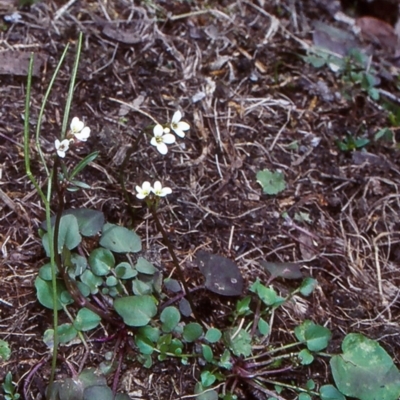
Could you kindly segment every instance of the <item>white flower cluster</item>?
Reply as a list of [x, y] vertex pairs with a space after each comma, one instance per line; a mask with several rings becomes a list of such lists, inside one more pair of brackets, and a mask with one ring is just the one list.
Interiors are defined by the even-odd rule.
[[61, 141], [57, 139], [55, 141], [55, 148], [59, 157], [64, 158], [69, 148], [70, 144], [77, 140], [80, 142], [86, 142], [89, 137], [91, 131], [89, 127], [85, 126], [84, 122], [78, 119], [78, 117], [74, 117], [71, 122], [70, 127], [70, 131], [67, 136], [67, 138]]
[[169, 127], [163, 127], [162, 125], [158, 124], [154, 127], [153, 132], [153, 137], [149, 143], [157, 148], [158, 152], [164, 155], [168, 152], [167, 144], [173, 144], [176, 140], [175, 136], [170, 133], [171, 129], [178, 136], [182, 138], [185, 136], [185, 131], [189, 130], [190, 126], [187, 122], [181, 121], [182, 117], [182, 114], [179, 110], [174, 113]]
[[[156, 125], [153, 130], [153, 136], [150, 142], [150, 144], [156, 147], [157, 151], [163, 155], [167, 154], [168, 150], [167, 145], [175, 143], [176, 137], [171, 132], [171, 130], [178, 136], [182, 138], [185, 136], [185, 131], [189, 130], [190, 126], [187, 122], [181, 121], [182, 117], [182, 113], [179, 110], [174, 113], [169, 126], [164, 127], [160, 124]], [[163, 197], [173, 192], [170, 187], [162, 187], [161, 182], [157, 181], [155, 182], [153, 188], [149, 182], [145, 181], [141, 186], [136, 186], [136, 197], [141, 200], [144, 199], [152, 193], [156, 196]]]
[[152, 193], [157, 196], [159, 197], [163, 197], [171, 193], [173, 193], [172, 192], [171, 188], [167, 187], [163, 188], [161, 183], [160, 181], [156, 181], [152, 187], [150, 183], [151, 182], [146, 181], [144, 182], [143, 182], [142, 186], [136, 186], [137, 195], [135, 196], [139, 199], [144, 199]]

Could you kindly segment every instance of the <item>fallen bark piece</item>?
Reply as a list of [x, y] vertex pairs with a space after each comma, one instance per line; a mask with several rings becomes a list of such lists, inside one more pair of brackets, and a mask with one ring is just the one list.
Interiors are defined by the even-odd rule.
[[[4, 75], [27, 76], [28, 74], [29, 65], [31, 53], [24, 51], [5, 51], [0, 53], [0, 75]], [[43, 53], [35, 53], [34, 58], [33, 68], [32, 75], [35, 77], [40, 77], [40, 72], [43, 65], [47, 60], [47, 56]]]

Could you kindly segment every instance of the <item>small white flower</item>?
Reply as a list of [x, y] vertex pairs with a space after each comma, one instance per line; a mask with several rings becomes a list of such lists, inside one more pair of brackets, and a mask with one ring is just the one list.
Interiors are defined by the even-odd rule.
[[190, 126], [187, 122], [181, 121], [182, 115], [180, 111], [179, 110], [174, 113], [171, 123], [171, 128], [175, 133], [177, 135], [182, 138], [185, 136], [184, 130], [185, 131], [190, 130]]
[[66, 152], [69, 148], [70, 141], [68, 139], [64, 139], [61, 143], [57, 138], [55, 141], [55, 146], [57, 153], [59, 157], [64, 158], [66, 154]]
[[141, 200], [145, 198], [151, 193], [153, 189], [151, 186], [150, 182], [146, 181], [142, 184], [141, 188], [140, 186], [136, 186], [136, 190], [137, 192], [136, 197]]
[[168, 128], [164, 129], [160, 124], [158, 124], [154, 127], [153, 131], [154, 137], [150, 140], [151, 145], [155, 146], [159, 152], [160, 153], [164, 155], [168, 153], [168, 149], [166, 144], [170, 144], [174, 143], [176, 139], [175, 136], [170, 133]]
[[79, 119], [78, 117], [74, 117], [71, 122], [70, 128], [73, 135], [74, 135], [77, 140], [85, 142], [89, 137], [90, 135], [90, 128], [84, 125], [84, 122], [80, 120]]
[[152, 189], [153, 192], [156, 196], [163, 197], [167, 195], [172, 193], [172, 189], [168, 187], [165, 187], [163, 188], [160, 181], [156, 181]]

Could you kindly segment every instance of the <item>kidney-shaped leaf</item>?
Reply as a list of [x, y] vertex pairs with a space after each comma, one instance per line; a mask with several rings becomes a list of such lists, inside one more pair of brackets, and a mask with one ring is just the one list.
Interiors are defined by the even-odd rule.
[[147, 325], [151, 318], [157, 314], [157, 308], [155, 302], [152, 296], [146, 295], [140, 295], [138, 296], [128, 296], [116, 299], [114, 302], [114, 307], [117, 313], [122, 317], [124, 321], [128, 326], [139, 327]]
[[80, 232], [84, 236], [88, 237], [93, 236], [97, 233], [101, 231], [102, 227], [103, 227], [105, 218], [103, 213], [99, 211], [85, 208], [79, 209], [69, 209], [64, 212], [64, 215], [74, 215], [77, 220]]
[[326, 348], [330, 339], [332, 335], [329, 329], [325, 327], [315, 324], [309, 320], [305, 320], [302, 324], [296, 327], [294, 331], [297, 339], [306, 343], [308, 350], [313, 351], [320, 351]]
[[363, 400], [397, 400], [400, 395], [400, 374], [393, 361], [383, 348], [377, 342], [366, 337], [361, 334], [352, 333], [347, 335], [343, 341], [342, 346], [343, 354], [332, 357], [330, 364], [335, 382], [337, 387], [344, 395]]
[[286, 185], [283, 173], [279, 171], [271, 171], [267, 169], [258, 172], [256, 175], [257, 182], [261, 185], [264, 193], [266, 194], [273, 195], [277, 194], [281, 192], [285, 189]]
[[102, 236], [100, 240], [100, 245], [114, 252], [119, 253], [139, 252], [141, 249], [141, 241], [139, 236], [134, 232], [124, 227], [119, 226], [114, 224], [106, 223], [103, 228]]
[[111, 269], [115, 266], [115, 260], [114, 256], [110, 250], [103, 248], [95, 248], [91, 253], [89, 257], [89, 264], [91, 268], [93, 273], [98, 276], [103, 276], [108, 274]]
[[196, 259], [197, 264], [201, 272], [206, 278], [205, 284], [206, 288], [215, 293], [226, 296], [237, 296], [242, 293], [243, 285], [243, 278], [237, 265], [229, 259], [221, 256], [212, 254], [202, 250], [197, 252]]

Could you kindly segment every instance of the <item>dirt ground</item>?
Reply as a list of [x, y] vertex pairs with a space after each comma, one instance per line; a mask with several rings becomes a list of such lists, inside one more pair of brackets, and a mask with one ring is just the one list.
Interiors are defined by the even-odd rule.
[[[183, 266], [188, 265], [199, 248], [237, 260], [248, 286], [257, 277], [264, 281], [268, 278], [258, 261], [300, 262], [304, 273], [317, 279], [319, 287], [300, 309], [283, 309], [277, 317], [274, 343], [281, 343], [290, 330], [306, 317], [333, 330], [333, 350], [339, 350], [340, 342], [348, 332], [359, 332], [379, 341], [399, 366], [400, 362], [400, 247], [400, 152], [395, 142], [398, 128], [389, 124], [388, 111], [355, 84], [345, 95], [343, 78], [326, 67], [316, 69], [301, 58], [313, 44], [311, 32], [316, 20], [345, 29], [351, 29], [333, 19], [334, 12], [341, 9], [340, 2], [274, 0], [164, 1], [95, 0], [70, 2], [64, 9], [62, 1], [42, 1], [20, 11], [21, 21], [1, 24], [0, 51], [3, 55], [0, 71], [0, 238], [2, 257], [0, 264], [0, 338], [11, 343], [12, 358], [0, 367], [0, 383], [8, 370], [22, 393], [25, 378], [49, 353], [41, 338], [45, 330], [51, 327], [52, 315], [37, 302], [33, 281], [46, 259], [37, 230], [45, 217], [42, 204], [25, 173], [22, 143], [26, 77], [22, 53], [35, 52], [41, 64], [33, 81], [30, 124], [34, 133], [41, 102], [58, 61], [67, 43], [71, 46], [49, 99], [40, 140], [47, 157], [52, 157], [54, 140], [59, 135], [78, 33], [84, 33], [84, 42], [71, 114], [83, 118], [93, 131], [88, 143], [70, 156], [75, 162], [96, 149], [101, 155], [85, 171], [82, 178], [93, 189], [66, 195], [67, 208], [89, 207], [104, 212], [108, 221], [135, 228], [146, 241], [147, 250], [159, 252], [160, 266], [171, 272], [171, 259], [146, 208], [135, 198], [135, 186], [146, 180], [160, 180], [174, 191], [164, 202], [160, 214]], [[171, 362], [158, 363], [149, 372], [134, 362], [125, 366], [121, 387], [134, 399], [179, 399], [192, 394], [197, 377], [195, 367], [183, 367]], [[139, 141], [138, 149], [123, 163], [127, 150], [152, 122], [143, 112], [160, 121], [167, 122], [178, 108], [192, 127], [183, 140], [171, 147], [167, 156], [162, 156], [145, 140]], [[390, 76], [381, 77], [379, 88], [399, 98], [397, 68], [378, 45], [367, 43], [373, 50], [372, 66], [389, 65]], [[255, 174], [264, 168], [283, 171], [287, 188], [276, 196], [264, 195]], [[41, 399], [49, 375], [50, 361], [30, 380], [29, 399]], [[364, 150], [341, 151], [335, 141], [344, 139], [348, 133], [371, 140]], [[225, 300], [216, 296], [197, 296], [199, 309], [225, 310]], [[59, 348], [64, 357], [77, 366], [84, 360], [84, 349], [77, 345]], [[318, 375], [327, 384], [327, 373], [310, 368], [288, 377], [300, 383]], [[108, 345], [95, 343], [86, 362], [97, 365]], [[44, 174], [32, 141], [33, 171], [43, 184]], [[135, 210], [132, 218], [118, 179], [122, 175]], [[374, 140], [375, 133], [388, 126], [394, 133], [393, 141]], [[195, 287], [201, 275], [188, 268], [188, 284]], [[237, 388], [238, 399], [257, 398], [243, 388]], [[13, 7], [1, 1], [0, 15], [12, 14]], [[309, 222], [293, 220], [301, 212], [309, 216]], [[16, 64], [12, 55], [3, 56], [9, 50], [22, 59]], [[283, 290], [294, 282], [281, 282]], [[59, 376], [67, 371], [60, 367]]]

